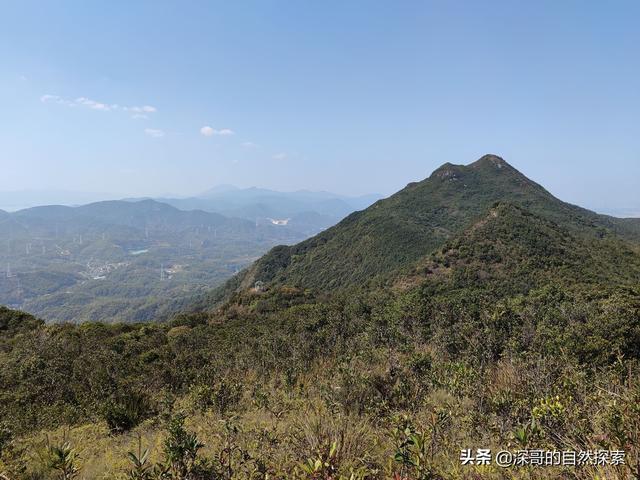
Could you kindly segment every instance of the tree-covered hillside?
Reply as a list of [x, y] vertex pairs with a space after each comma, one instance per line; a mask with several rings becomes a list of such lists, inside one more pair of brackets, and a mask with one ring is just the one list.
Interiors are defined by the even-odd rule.
[[245, 285], [258, 281], [276, 282], [328, 290], [364, 283], [377, 276], [384, 276], [425, 255], [468, 227], [496, 202], [501, 201], [519, 205], [580, 235], [597, 236], [614, 233], [626, 239], [640, 239], [640, 232], [637, 227], [638, 221], [617, 219], [605, 216], [562, 202], [554, 197], [542, 187], [524, 176], [499, 157], [487, 155], [467, 166], [444, 164], [425, 180], [411, 184], [388, 199], [381, 200], [365, 210], [351, 215], [337, 225], [302, 243], [289, 247], [278, 247], [257, 262], [247, 275]]

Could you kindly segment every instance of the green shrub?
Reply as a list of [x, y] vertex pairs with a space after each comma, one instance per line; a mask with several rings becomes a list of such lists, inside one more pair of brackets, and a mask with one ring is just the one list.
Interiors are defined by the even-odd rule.
[[142, 421], [153, 413], [149, 401], [146, 396], [138, 393], [119, 394], [117, 397], [105, 403], [102, 409], [102, 417], [106, 422], [111, 433], [114, 434], [120, 434], [128, 431], [135, 427]]

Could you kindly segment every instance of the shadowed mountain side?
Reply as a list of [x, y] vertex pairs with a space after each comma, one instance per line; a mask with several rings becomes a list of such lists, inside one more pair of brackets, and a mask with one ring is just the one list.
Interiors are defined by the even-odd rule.
[[635, 286], [640, 280], [640, 248], [616, 237], [592, 238], [577, 234], [553, 222], [513, 204], [501, 203], [491, 208], [487, 215], [433, 253], [418, 261], [409, 275], [401, 275], [394, 280], [394, 288], [404, 290], [423, 282], [440, 284], [449, 288], [481, 288], [489, 283], [504, 290], [503, 294], [525, 293], [546, 283], [555, 283], [571, 289], [579, 285], [597, 285], [610, 284]]

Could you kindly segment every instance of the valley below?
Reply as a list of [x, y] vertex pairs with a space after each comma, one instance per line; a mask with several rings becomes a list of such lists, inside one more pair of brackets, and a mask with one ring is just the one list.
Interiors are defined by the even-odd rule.
[[[197, 210], [181, 210], [153, 200], [99, 202], [79, 207], [48, 206], [32, 208], [0, 215], [0, 263], [2, 270], [0, 277], [0, 304], [29, 312], [51, 322], [79, 322], [86, 321], [129, 322], [156, 321], [176, 312], [243, 269], [275, 245], [297, 243], [340, 218], [317, 214], [322, 219], [304, 223], [283, 221], [279, 223], [270, 218], [257, 216], [251, 220]], [[245, 208], [252, 209], [258, 200], [251, 196], [243, 199]], [[295, 214], [290, 210], [269, 209], [272, 215]], [[202, 200], [204, 206], [222, 202]], [[278, 197], [280, 208], [288, 201]]]

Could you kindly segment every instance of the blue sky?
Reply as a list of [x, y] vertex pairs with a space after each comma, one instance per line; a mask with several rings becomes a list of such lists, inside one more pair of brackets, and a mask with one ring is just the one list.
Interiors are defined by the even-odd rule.
[[489, 152], [498, 154], [563, 199], [595, 208], [640, 208], [640, 38], [638, 2], [540, 1], [536, 2], [362, 1], [285, 2], [73, 1], [30, 2], [3, 2], [0, 22], [0, 190], [45, 189], [109, 192], [119, 195], [191, 194], [221, 183], [291, 190], [304, 188], [350, 194], [372, 192], [389, 193], [426, 176], [443, 162], [468, 163]]

